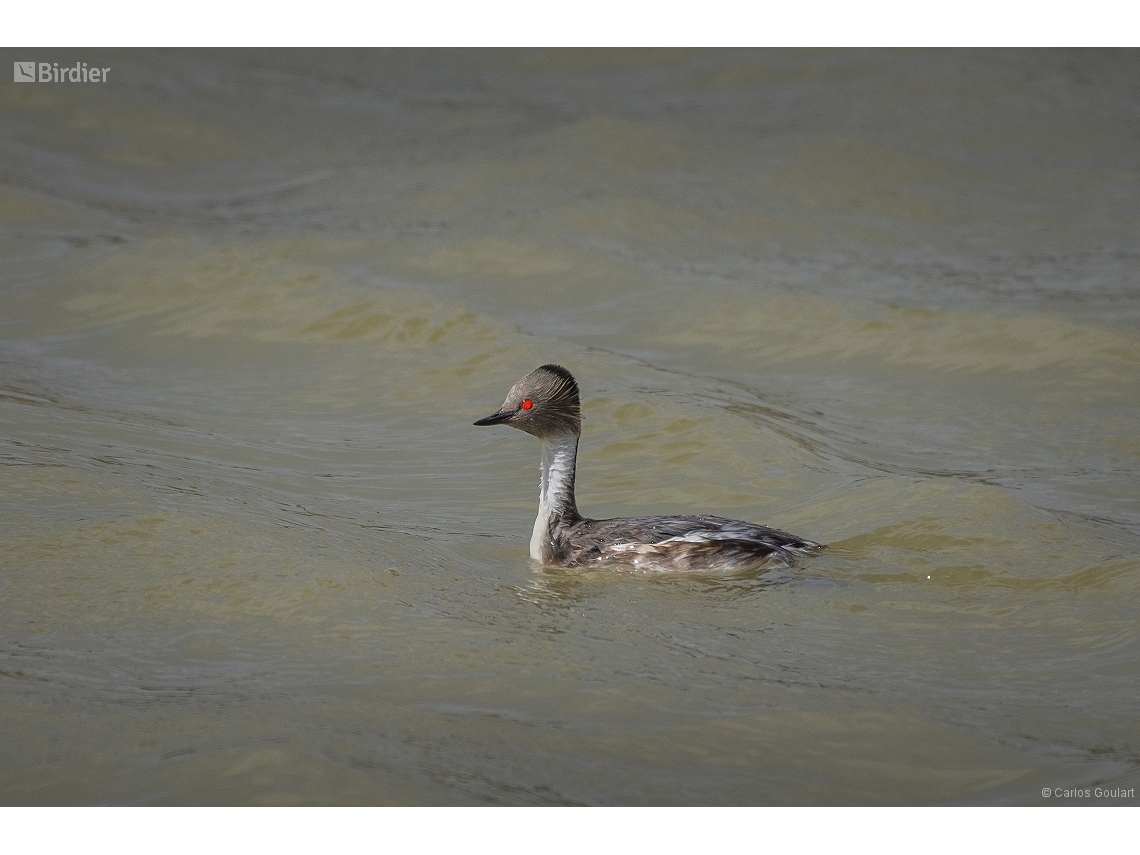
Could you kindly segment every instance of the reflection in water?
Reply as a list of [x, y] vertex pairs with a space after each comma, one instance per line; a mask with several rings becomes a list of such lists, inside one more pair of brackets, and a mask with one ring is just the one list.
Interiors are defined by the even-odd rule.
[[520, 599], [542, 608], [571, 607], [587, 599], [608, 585], [649, 583], [675, 588], [692, 593], [736, 599], [752, 596], [774, 587], [790, 583], [797, 578], [796, 571], [780, 566], [746, 568], [730, 572], [706, 573], [666, 573], [613, 566], [603, 570], [584, 568], [540, 568], [525, 586], [508, 586]]
[[[502, 803], [515, 804], [1038, 803], [1041, 786], [1134, 786], [1140, 771], [1134, 697], [1140, 543], [1137, 302], [1136, 55], [1110, 52], [93, 51], [81, 59], [114, 68], [118, 86], [0, 88], [0, 717], [0, 799], [6, 803]], [[534, 568], [526, 560], [537, 482], [533, 457], [469, 426], [506, 384], [543, 362], [565, 363], [582, 383], [585, 448], [576, 489], [592, 516], [710, 513], [769, 524], [830, 545], [800, 565], [715, 576]]]

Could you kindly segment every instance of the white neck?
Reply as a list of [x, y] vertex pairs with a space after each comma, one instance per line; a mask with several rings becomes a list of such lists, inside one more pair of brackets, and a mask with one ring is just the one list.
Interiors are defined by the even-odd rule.
[[574, 493], [575, 470], [578, 436], [567, 435], [543, 440], [542, 449], [539, 511], [535, 522], [530, 545], [530, 555], [535, 561], [546, 562], [551, 558], [550, 536], [552, 524], [556, 518], [569, 512], [571, 516], [577, 517]]

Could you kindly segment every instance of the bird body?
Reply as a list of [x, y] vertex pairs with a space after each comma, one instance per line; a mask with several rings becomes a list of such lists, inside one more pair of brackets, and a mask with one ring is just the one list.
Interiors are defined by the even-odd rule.
[[577, 510], [574, 488], [581, 418], [578, 386], [570, 372], [560, 366], [547, 363], [518, 380], [497, 412], [473, 423], [477, 425], [509, 424], [542, 440], [539, 510], [530, 541], [530, 557], [544, 565], [567, 566], [614, 564], [648, 570], [677, 571], [735, 570], [774, 559], [789, 566], [798, 557], [823, 547], [818, 544], [777, 529], [748, 522], [707, 515], [660, 516], [595, 520], [583, 517]]

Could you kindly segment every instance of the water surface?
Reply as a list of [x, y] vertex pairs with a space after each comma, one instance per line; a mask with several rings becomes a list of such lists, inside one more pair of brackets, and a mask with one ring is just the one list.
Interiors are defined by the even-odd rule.
[[[852, 804], [1137, 803], [1140, 511], [1140, 53], [1006, 51], [514, 51], [38, 51], [35, 60], [111, 67], [107, 85], [0, 84], [0, 802], [11, 804]], [[831, 546], [793, 571], [681, 576], [542, 570], [526, 558], [537, 495], [537, 442], [508, 428], [473, 429], [519, 376], [544, 361], [566, 364], [582, 383], [584, 416], [578, 504], [589, 516], [705, 512], [769, 523]], [[1042, 787], [1125, 791], [1125, 796], [1041, 798]]]

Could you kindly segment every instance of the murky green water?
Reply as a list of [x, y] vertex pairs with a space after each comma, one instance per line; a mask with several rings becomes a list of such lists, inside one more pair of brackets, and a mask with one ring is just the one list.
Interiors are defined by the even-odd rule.
[[[0, 800], [4, 803], [490, 803], [533, 804], [1137, 803], [1140, 538], [1140, 64], [1138, 52], [212, 52], [6, 51], [5, 58], [110, 66], [107, 85], [0, 84]], [[537, 494], [537, 443], [516, 431], [472, 428], [521, 374], [548, 360], [569, 366], [584, 388], [578, 505], [589, 515], [708, 512], [778, 525], [832, 547], [786, 576], [678, 577], [542, 571], [526, 559]], [[1124, 796], [1041, 798], [1044, 787], [1122, 789]]]

